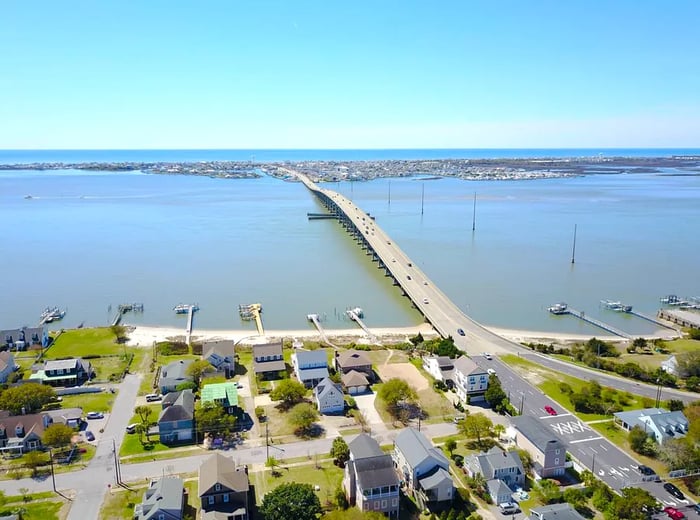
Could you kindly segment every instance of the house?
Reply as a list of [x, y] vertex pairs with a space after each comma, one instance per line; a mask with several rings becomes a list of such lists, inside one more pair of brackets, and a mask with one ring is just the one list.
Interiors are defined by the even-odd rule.
[[187, 373], [189, 367], [194, 361], [190, 359], [186, 359], [184, 360], [176, 360], [162, 367], [161, 369], [159, 381], [159, 386], [161, 394], [165, 394], [175, 391], [177, 386], [183, 383], [193, 381], [193, 377]]
[[414, 428], [406, 428], [399, 433], [395, 440], [393, 454], [394, 464], [400, 478], [405, 484], [407, 490], [412, 493], [421, 507], [429, 507], [444, 502], [451, 502], [453, 498], [453, 482], [449, 472], [449, 462], [441, 450], [435, 448], [423, 434]]
[[663, 444], [666, 440], [684, 437], [688, 431], [689, 427], [689, 423], [682, 411], [670, 411], [659, 408], [650, 408], [645, 409], [614, 413], [614, 421], [624, 429], [628, 431], [638, 425], [647, 432], [650, 437], [654, 438], [658, 444]]
[[568, 503], [558, 503], [544, 506], [535, 507], [530, 510], [530, 515], [527, 520], [585, 520], [585, 518], [581, 515]]
[[8, 351], [0, 352], [0, 384], [7, 382], [8, 378], [20, 367], [15, 363], [13, 355]]
[[525, 472], [520, 457], [516, 451], [505, 451], [498, 447], [493, 447], [490, 451], [468, 456], [465, 462], [465, 469], [470, 478], [480, 473], [487, 482], [487, 487], [495, 503], [509, 502], [512, 494], [512, 487], [521, 486], [525, 483]]
[[347, 373], [343, 374], [341, 378], [342, 383], [350, 395], [354, 395], [363, 393], [369, 391], [369, 382], [367, 376], [363, 373], [352, 370]]
[[83, 410], [80, 408], [61, 408], [63, 409], [51, 410], [42, 413], [50, 417], [50, 423], [54, 423], [63, 424], [72, 428], [79, 428], [82, 422]]
[[669, 358], [661, 362], [661, 368], [668, 373], [677, 376], [679, 375], [678, 366], [678, 362], [675, 355], [671, 355]]
[[199, 497], [201, 502], [202, 520], [249, 520], [249, 482], [247, 466], [237, 466], [233, 460], [217, 453], [203, 462], [199, 469]]
[[306, 387], [311, 388], [315, 386], [321, 381], [329, 376], [327, 354], [325, 349], [312, 350], [314, 351], [300, 350], [296, 350], [292, 355], [292, 363], [295, 374], [298, 380], [303, 383]]
[[162, 408], [158, 420], [158, 429], [160, 440], [163, 444], [170, 444], [186, 442], [194, 440], [194, 395], [190, 389], [169, 393], [161, 404]]
[[344, 397], [341, 385], [335, 383], [327, 376], [315, 387], [313, 392], [315, 402], [321, 414], [329, 414], [343, 412], [345, 407]]
[[60, 360], [48, 360], [43, 362], [45, 364], [32, 367], [32, 373], [29, 379], [56, 387], [63, 387], [78, 386], [91, 379], [94, 375], [94, 371], [90, 362], [77, 358]]
[[237, 384], [232, 382], [223, 383], [207, 384], [202, 387], [201, 394], [201, 404], [204, 405], [208, 403], [212, 403], [226, 409], [227, 413], [232, 414], [239, 403], [238, 398]]
[[0, 349], [5, 348], [11, 350], [22, 351], [31, 346], [37, 345], [46, 348], [49, 343], [49, 337], [46, 328], [42, 327], [24, 327], [19, 329], [0, 330]]
[[202, 349], [202, 358], [210, 363], [216, 370], [225, 372], [227, 377], [232, 376], [235, 370], [234, 348], [235, 342], [228, 340], [222, 340], [204, 343]]
[[377, 441], [365, 434], [361, 434], [349, 443], [350, 457], [344, 469], [343, 486], [348, 502], [364, 512], [375, 511], [381, 513], [389, 518], [398, 519], [399, 515], [400, 489], [398, 477], [394, 469], [392, 457], [381, 450]]
[[515, 442], [518, 447], [528, 452], [532, 458], [534, 471], [539, 478], [547, 478], [559, 476], [565, 474], [566, 456], [566, 448], [563, 442], [553, 435], [553, 431], [535, 417], [523, 415], [511, 418], [511, 422], [515, 430]]
[[10, 416], [8, 411], [0, 411], [0, 450], [4, 453], [24, 453], [42, 448], [42, 436], [46, 428], [51, 424], [51, 420], [49, 416], [45, 414], [33, 414]]
[[363, 373], [368, 378], [369, 382], [374, 380], [374, 374], [371, 361], [369, 357], [365, 352], [352, 349], [341, 352], [336, 352], [334, 359], [334, 366], [337, 372], [343, 374], [347, 374], [352, 371]]
[[170, 476], [151, 481], [144, 495], [142, 502], [134, 507], [134, 520], [181, 520], [183, 517], [183, 512], [186, 501], [186, 497], [182, 478]]
[[435, 379], [446, 383], [449, 381], [453, 382], [454, 374], [454, 360], [446, 356], [423, 356], [423, 368]]
[[286, 372], [286, 366], [283, 357], [283, 346], [281, 341], [277, 343], [262, 344], [253, 346], [253, 368], [255, 375], [265, 379], [280, 378], [282, 372]]
[[487, 372], [481, 368], [473, 361], [469, 358], [465, 356], [460, 356], [454, 363], [453, 379], [454, 385], [454, 389], [462, 402], [466, 403], [469, 401], [479, 401], [484, 399], [484, 395], [488, 387], [488, 383], [489, 377]]

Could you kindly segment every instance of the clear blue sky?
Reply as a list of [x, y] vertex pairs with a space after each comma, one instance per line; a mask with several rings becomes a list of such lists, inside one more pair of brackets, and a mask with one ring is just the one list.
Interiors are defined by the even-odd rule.
[[0, 148], [285, 148], [700, 147], [700, 2], [695, 0], [661, 1], [632, 0], [602, 1], [356, 1], [211, 1], [137, 0], [59, 1], [6, 0], [0, 10]]

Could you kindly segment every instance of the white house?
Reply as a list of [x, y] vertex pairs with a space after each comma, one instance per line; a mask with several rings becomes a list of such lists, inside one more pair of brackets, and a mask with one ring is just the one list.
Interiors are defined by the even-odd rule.
[[454, 376], [453, 374], [454, 389], [461, 401], [466, 403], [468, 399], [475, 401], [484, 399], [484, 394], [487, 390], [489, 377], [487, 372], [481, 368], [473, 361], [466, 356], [462, 356], [454, 361]]
[[8, 351], [3, 351], [5, 352], [0, 352], [0, 383], [5, 383], [9, 377], [18, 367], [15, 362], [12, 354]]
[[661, 362], [661, 368], [668, 373], [677, 376], [679, 375], [678, 370], [678, 363], [675, 355], [671, 355], [669, 358]]
[[670, 411], [659, 408], [650, 408], [645, 409], [614, 413], [614, 421], [628, 431], [637, 426], [645, 430], [650, 437], [654, 438], [657, 443], [662, 444], [669, 439], [677, 439], [685, 436], [689, 428], [689, 421], [681, 411]]
[[437, 380], [440, 381], [446, 382], [453, 379], [454, 365], [454, 361], [447, 356], [423, 356], [423, 368], [433, 377]]
[[310, 389], [329, 376], [327, 354], [324, 349], [310, 351], [297, 349], [291, 356], [293, 368], [297, 379]]
[[344, 407], [345, 405], [343, 393], [340, 385], [334, 383], [330, 378], [326, 377], [314, 388], [314, 397], [319, 411], [323, 414], [338, 413], [344, 411]]

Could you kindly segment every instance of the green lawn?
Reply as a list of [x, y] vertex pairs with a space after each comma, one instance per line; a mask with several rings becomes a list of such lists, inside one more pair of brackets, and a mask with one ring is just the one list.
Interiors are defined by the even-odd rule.
[[[134, 515], [134, 506], [142, 501], [146, 486], [142, 486], [128, 490], [120, 487], [116, 487], [107, 494], [101, 508], [99, 518], [102, 520], [131, 520]], [[183, 483], [188, 492], [188, 501], [186, 507], [186, 512], [195, 513], [190, 517], [198, 518], [197, 480], [187, 480]]]
[[656, 459], [641, 455], [633, 451], [630, 446], [628, 440], [628, 433], [615, 425], [613, 421], [608, 422], [591, 424], [590, 426], [600, 433], [617, 446], [639, 462], [652, 468], [659, 474], [663, 474], [667, 472], [667, 467], [663, 463]]
[[88, 393], [73, 395], [62, 396], [62, 408], [82, 408], [85, 413], [92, 411], [110, 412], [116, 395], [109, 392], [100, 392], [98, 393]]
[[317, 493], [322, 505], [328, 500], [333, 500], [335, 490], [342, 484], [343, 470], [334, 465], [332, 461], [323, 461], [319, 463], [320, 469], [316, 468], [314, 460], [307, 463], [290, 466], [281, 465], [277, 470], [281, 475], [273, 478], [271, 470], [258, 471], [250, 473], [250, 481], [255, 487], [257, 502], [261, 503], [263, 495], [281, 484], [290, 482], [303, 483], [321, 487]]
[[108, 355], [123, 354], [125, 350], [131, 348], [124, 345], [116, 344], [114, 335], [108, 327], [101, 328], [75, 329], [63, 332], [54, 343], [46, 351], [44, 356], [48, 359], [78, 357], [82, 357], [88, 355]]
[[[169, 450], [169, 447], [160, 443], [158, 435], [150, 435], [151, 444], [147, 444], [145, 445], [140, 442], [138, 434], [134, 433], [135, 434], [126, 434], [122, 443], [119, 455], [121, 457], [132, 455], [137, 455], [161, 452]], [[146, 443], [146, 437], [144, 433], [143, 439]]]
[[0, 508], [0, 515], [9, 515], [21, 511], [23, 520], [59, 520], [59, 512], [64, 504], [63, 500], [45, 501], [35, 502], [23, 502], [8, 504]]

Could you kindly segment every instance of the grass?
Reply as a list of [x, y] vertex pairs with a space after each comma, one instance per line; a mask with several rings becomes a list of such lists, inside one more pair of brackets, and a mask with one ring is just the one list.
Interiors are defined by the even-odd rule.
[[317, 469], [315, 463], [311, 462], [290, 466], [283, 465], [278, 468], [279, 476], [274, 477], [271, 470], [258, 471], [250, 474], [251, 483], [255, 484], [255, 490], [258, 504], [262, 501], [262, 497], [268, 492], [281, 484], [290, 482], [303, 483], [321, 487], [317, 494], [322, 504], [329, 500], [333, 500], [335, 490], [342, 484], [343, 470], [334, 465], [332, 461], [324, 461], [319, 463], [319, 469]]
[[23, 520], [59, 520], [59, 513], [64, 504], [62, 501], [41, 501], [39, 502], [22, 502], [18, 504], [8, 505], [0, 508], [0, 515], [8, 514], [12, 514], [18, 510], [21, 510]]
[[[270, 437], [284, 437], [294, 435], [294, 428], [290, 423], [288, 419], [288, 413], [280, 411], [274, 402], [270, 405], [264, 406]], [[261, 431], [265, 426], [261, 423]]]
[[95, 372], [95, 380], [102, 381], [106, 381], [110, 380], [110, 376], [120, 377], [127, 365], [128, 357], [126, 359], [122, 354], [117, 356], [103, 357], [96, 359], [91, 359], [90, 362]]
[[193, 445], [169, 448], [167, 450], [153, 451], [141, 454], [126, 456], [120, 460], [120, 464], [135, 464], [145, 462], [151, 462], [157, 460], [166, 460], [189, 457], [196, 455], [200, 455], [205, 452], [201, 445]]
[[[126, 434], [120, 450], [120, 456], [124, 456], [155, 453], [156, 452], [169, 450], [169, 447], [158, 442], [158, 435], [150, 435], [151, 443], [142, 444], [139, 439], [139, 434]], [[161, 410], [161, 403], [146, 405], [152, 412], [149, 418], [149, 422], [156, 422]], [[138, 414], [133, 414], [128, 424], [141, 423], [141, 418]], [[145, 443], [146, 439], [145, 433], [143, 437]]]
[[115, 337], [109, 327], [98, 328], [78, 329], [65, 331], [56, 339], [55, 343], [46, 350], [44, 356], [49, 359], [77, 357], [83, 357], [89, 355], [114, 355], [123, 354], [129, 347], [115, 343]]
[[62, 408], [82, 408], [84, 412], [94, 411], [109, 412], [111, 409], [116, 395], [108, 392], [101, 392], [97, 393], [88, 393], [73, 395], [62, 396]]
[[[128, 490], [117, 487], [113, 488], [106, 496], [99, 514], [99, 518], [103, 520], [131, 520], [134, 515], [134, 506], [142, 501], [146, 486], [142, 486]], [[196, 480], [188, 480], [183, 483], [188, 492], [187, 504], [197, 510], [193, 518], [198, 518], [197, 484]]]

